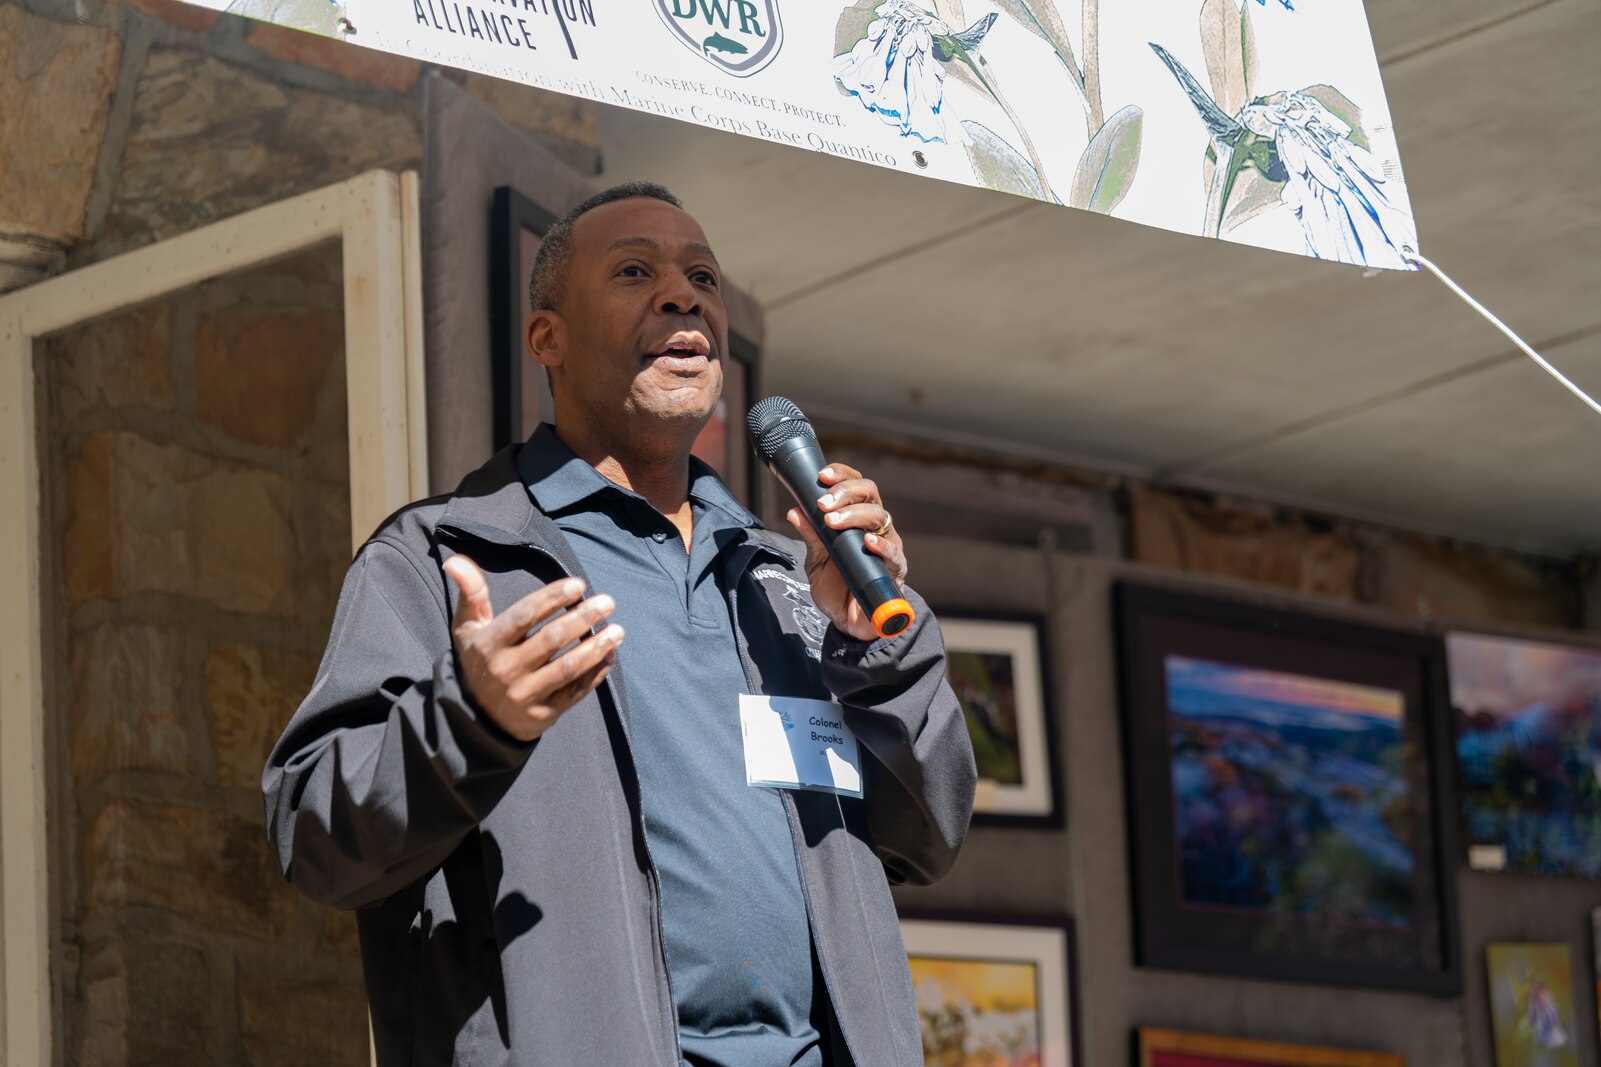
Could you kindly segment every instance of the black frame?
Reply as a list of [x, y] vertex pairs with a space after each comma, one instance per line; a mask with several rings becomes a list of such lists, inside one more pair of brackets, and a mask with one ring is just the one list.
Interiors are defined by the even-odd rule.
[[[489, 279], [491, 337], [492, 423], [493, 445], [495, 452], [523, 438], [522, 377], [526, 365], [522, 309], [526, 306], [528, 278], [523, 275], [520, 258], [522, 233], [528, 231], [542, 238], [558, 217], [509, 185], [495, 188], [492, 201]], [[744, 414], [759, 396], [759, 346], [730, 328], [729, 335], [729, 356], [743, 365], [746, 385], [744, 396], [737, 398], [742, 409], [729, 419], [728, 433], [736, 437], [744, 435]], [[746, 466], [745, 484], [728, 486], [747, 507], [760, 514], [760, 466], [752, 459]]]
[[1069, 1040], [1070, 1063], [1075, 1067], [1084, 1064], [1082, 1049], [1083, 1040], [1080, 1007], [1080, 988], [1079, 949], [1075, 918], [1071, 916], [1026, 914], [1009, 915], [987, 912], [955, 911], [933, 911], [921, 908], [897, 908], [897, 920], [934, 923], [963, 923], [981, 925], [1059, 929], [1065, 933], [1065, 969], [1068, 1001], [1066, 1014], [1070, 1031]]
[[523, 317], [520, 310], [526, 306], [528, 278], [522, 277], [520, 257], [522, 231], [531, 231], [542, 238], [558, 218], [510, 186], [496, 187], [493, 195], [490, 250], [490, 316], [493, 347], [491, 362], [492, 387], [493, 451], [497, 451], [522, 438], [522, 376], [524, 365]]
[[[1113, 593], [1118, 644], [1136, 965], [1316, 983], [1457, 995], [1463, 990], [1463, 965], [1458, 932], [1456, 861], [1458, 854], [1444, 644], [1438, 637], [1390, 630], [1121, 583]], [[1417, 930], [1361, 935], [1311, 920], [1186, 907], [1180, 899], [1164, 657], [1171, 653], [1390, 689], [1406, 694], [1407, 772], [1412, 789], [1408, 830], [1416, 861], [1413, 877]], [[1395, 964], [1376, 958], [1406, 936], [1413, 960]], [[1270, 938], [1281, 941], [1277, 951], [1257, 948]]]
[[1003, 813], [973, 811], [972, 825], [1002, 828], [1061, 829], [1065, 824], [1065, 812], [1063, 770], [1059, 747], [1059, 730], [1046, 616], [1039, 613], [998, 611], [941, 605], [934, 612], [936, 618], [945, 621], [971, 620], [1027, 624], [1034, 630], [1040, 678], [1046, 773], [1049, 779], [1050, 810], [1043, 814]]

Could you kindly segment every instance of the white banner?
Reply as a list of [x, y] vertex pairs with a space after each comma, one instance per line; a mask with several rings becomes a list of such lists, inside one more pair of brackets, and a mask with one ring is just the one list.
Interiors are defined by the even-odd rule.
[[1400, 250], [1419, 248], [1383, 88], [1362, 5], [1354, 0], [1063, 0], [391, 0], [212, 0], [196, 2], [344, 39], [362, 45], [782, 144], [1097, 212], [1162, 228], [1372, 267], [1409, 269]]

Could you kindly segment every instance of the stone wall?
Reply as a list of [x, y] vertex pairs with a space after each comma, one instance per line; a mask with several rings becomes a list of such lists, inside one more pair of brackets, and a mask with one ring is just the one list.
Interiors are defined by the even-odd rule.
[[[330, 246], [72, 330], [38, 346], [50, 638], [52, 892], [57, 1062], [97, 1067], [167, 1064], [366, 1064], [367, 1040], [354, 925], [349, 915], [314, 906], [286, 887], [265, 841], [258, 779], [266, 753], [313, 677], [350, 549], [340, 249]], [[0, 292], [375, 168], [420, 167], [422, 80], [437, 73], [421, 64], [166, 0], [0, 0]], [[460, 72], [441, 72], [587, 174], [599, 167], [596, 106]]]
[[[418, 84], [434, 67], [170, 0], [7, 0], [0, 2], [0, 217], [0, 291], [267, 203], [378, 167], [397, 169], [418, 167], [422, 151]], [[442, 72], [587, 174], [599, 165], [598, 108], [589, 103], [465, 72]]]
[[328, 246], [58, 335], [40, 347], [39, 369], [46, 384], [50, 509], [62, 534], [54, 570], [63, 654], [56, 661], [58, 784], [51, 811], [56, 840], [62, 1002], [59, 1043], [67, 1063], [112, 1067], [154, 1064], [366, 1063], [364, 1006], [353, 919], [305, 901], [284, 883], [263, 831], [259, 781], [264, 758], [313, 677], [350, 547], [340, 249]]

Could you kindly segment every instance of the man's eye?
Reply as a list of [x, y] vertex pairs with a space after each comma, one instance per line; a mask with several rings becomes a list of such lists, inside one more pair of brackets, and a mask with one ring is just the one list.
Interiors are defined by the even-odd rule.
[[715, 275], [708, 271], [697, 271], [692, 273], [692, 280], [698, 283], [713, 286], [717, 286], [717, 279]]
[[629, 265], [621, 268], [618, 272], [619, 276], [630, 277], [640, 277], [644, 276], [643, 268], [636, 265]]

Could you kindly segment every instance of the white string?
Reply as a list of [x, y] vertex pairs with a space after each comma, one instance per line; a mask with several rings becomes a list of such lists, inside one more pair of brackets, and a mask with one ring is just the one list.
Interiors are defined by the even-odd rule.
[[1427, 268], [1454, 293], [1517, 345], [1522, 351], [1559, 382], [1599, 414], [1601, 414], [1601, 405], [1544, 358], [1487, 309], [1459, 286], [1434, 263], [1409, 247], [1403, 247], [1401, 251], [1403, 258]]

